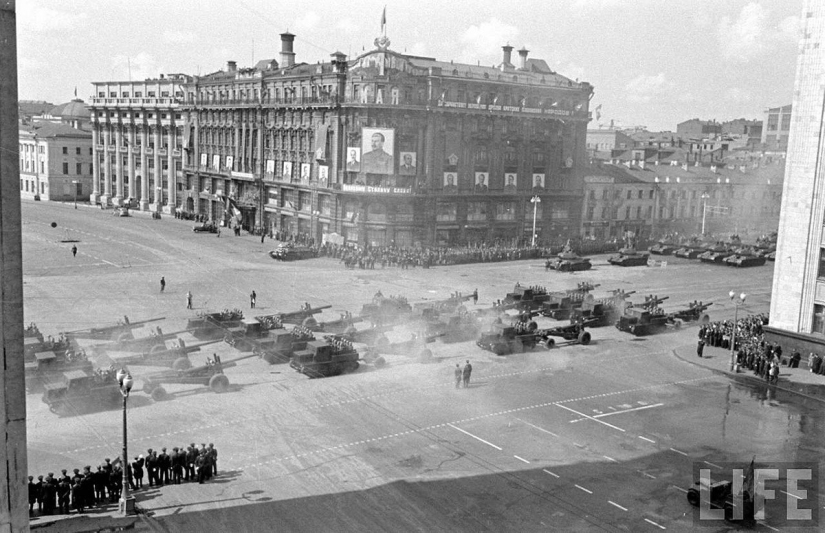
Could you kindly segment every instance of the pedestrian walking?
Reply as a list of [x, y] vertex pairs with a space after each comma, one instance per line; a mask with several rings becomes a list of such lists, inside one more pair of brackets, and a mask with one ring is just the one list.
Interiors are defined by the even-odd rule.
[[76, 257], [77, 251], [77, 246], [75, 245], [73, 245], [71, 249], [73, 257]]
[[161, 293], [164, 292], [166, 284], [165, 277], [161, 277], [160, 284], [160, 291]]
[[473, 290], [472, 296], [474, 305], [476, 305], [478, 300], [478, 290], [477, 288]]
[[455, 381], [455, 388], [460, 388], [462, 381], [462, 377], [463, 375], [462, 370], [459, 363], [456, 363], [456, 366], [454, 371]]
[[192, 309], [192, 295], [191, 291], [188, 291], [186, 295], [187, 307], [187, 309]]
[[703, 358], [703, 350], [705, 345], [705, 341], [703, 339], [699, 339], [697, 346], [697, 354], [699, 358]]
[[256, 306], [256, 292], [253, 290], [250, 295], [250, 308], [253, 308], [253, 310]]
[[262, 231], [261, 238], [261, 243], [265, 243], [264, 242], [266, 236], [266, 233]]
[[470, 378], [472, 370], [472, 366], [467, 359], [464, 367], [462, 372], [463, 382], [464, 387], [467, 388], [469, 387]]
[[218, 227], [216, 232], [217, 238], [220, 238], [221, 232], [220, 228]]

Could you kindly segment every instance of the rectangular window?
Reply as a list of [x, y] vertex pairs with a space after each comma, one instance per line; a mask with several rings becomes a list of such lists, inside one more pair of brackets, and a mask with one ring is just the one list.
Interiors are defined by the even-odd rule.
[[436, 221], [456, 221], [457, 204], [452, 202], [440, 202], [437, 204], [436, 217]]
[[631, 213], [631, 208], [629, 205], [627, 208], [626, 206], [625, 219], [628, 220], [632, 217], [630, 217]]
[[627, 190], [626, 198], [628, 199], [628, 200], [632, 198], [632, 190]]
[[68, 175], [69, 173], [69, 164], [68, 162], [64, 162], [63, 165], [63, 173], [64, 175]]
[[64, 146], [63, 148], [62, 146], [62, 153], [64, 154], [68, 154], [68, 147]]
[[643, 197], [643, 193], [644, 191], [640, 189], [641, 190], [638, 190], [637, 198], [640, 199], [644, 198]]
[[515, 220], [515, 202], [501, 202], [496, 204], [496, 212], [495, 216], [496, 220]]
[[814, 313], [812, 329], [812, 333], [821, 335], [825, 334], [825, 306], [818, 304], [814, 304]]
[[76, 163], [76, 173], [77, 175], [81, 175], [83, 173], [82, 170], [82, 163]]
[[467, 221], [487, 221], [487, 202], [469, 202], [467, 206], [468, 211], [467, 214]]
[[81, 147], [76, 147], [76, 155], [81, 155]]

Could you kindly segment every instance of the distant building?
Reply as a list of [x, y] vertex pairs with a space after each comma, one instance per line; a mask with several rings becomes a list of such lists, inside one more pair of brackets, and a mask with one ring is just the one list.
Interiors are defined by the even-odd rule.
[[55, 106], [44, 112], [38, 115], [31, 117], [31, 122], [52, 122], [65, 124], [77, 129], [91, 131], [91, 113], [82, 99], [75, 99], [69, 102]]
[[677, 133], [682, 136], [699, 137], [703, 137], [720, 134], [722, 133], [722, 126], [714, 120], [702, 120], [695, 118], [682, 122], [677, 125]]
[[584, 170], [584, 201], [582, 209], [582, 236], [598, 239], [618, 238], [630, 231], [642, 239], [657, 238], [670, 233], [689, 235], [700, 233], [705, 205], [709, 208], [706, 214], [706, 232], [726, 237], [734, 233], [742, 235], [744, 240], [754, 242], [759, 235], [777, 230], [785, 161], [780, 159], [732, 168], [693, 166], [673, 162], [669, 164], [649, 164], [640, 159], [624, 161], [619, 164], [594, 165]]
[[788, 142], [791, 125], [792, 109], [792, 104], [780, 107], [766, 109], [763, 122], [763, 127], [761, 141], [763, 145], [764, 149], [772, 151], [786, 151], [788, 147]]
[[629, 148], [634, 146], [634, 139], [622, 131], [614, 129], [587, 129], [586, 148], [589, 157], [596, 159], [609, 159], [611, 151], [615, 149]]
[[20, 125], [19, 132], [20, 170], [20, 183], [21, 197], [57, 201], [88, 201], [90, 197], [93, 171], [92, 164], [92, 134], [88, 131], [80, 130], [64, 124], [47, 122]]
[[33, 117], [46, 113], [55, 107], [54, 104], [44, 101], [20, 100], [18, 103], [18, 113], [19, 121], [24, 124], [29, 123]]

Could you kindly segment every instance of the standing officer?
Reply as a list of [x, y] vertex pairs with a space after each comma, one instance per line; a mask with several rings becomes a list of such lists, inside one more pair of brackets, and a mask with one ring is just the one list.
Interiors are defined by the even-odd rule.
[[703, 351], [705, 344], [705, 340], [700, 338], [697, 345], [697, 353], [698, 357], [702, 358], [703, 356]]
[[171, 464], [170, 458], [166, 452], [165, 446], [162, 450], [161, 454], [158, 455], [159, 479], [159, 485], [169, 484], [169, 471]]
[[192, 296], [193, 298], [191, 291], [188, 291], [186, 295], [187, 307], [187, 309], [192, 309]]
[[253, 290], [250, 295], [250, 307], [254, 309], [256, 306], [256, 292]]
[[71, 250], [74, 258], [75, 256], [76, 258], [77, 250], [77, 246], [75, 245], [73, 245]]
[[165, 279], [165, 277], [161, 277], [160, 284], [160, 291], [161, 293], [164, 292], [166, 284]]
[[463, 369], [463, 383], [465, 388], [469, 387], [470, 378], [472, 370], [472, 367], [468, 359]]
[[478, 290], [479, 289], [475, 288], [472, 294], [473, 300], [474, 305], [476, 305], [478, 300]]
[[456, 366], [454, 371], [455, 381], [455, 388], [460, 388], [462, 380], [462, 370], [460, 366], [460, 364], [456, 363]]

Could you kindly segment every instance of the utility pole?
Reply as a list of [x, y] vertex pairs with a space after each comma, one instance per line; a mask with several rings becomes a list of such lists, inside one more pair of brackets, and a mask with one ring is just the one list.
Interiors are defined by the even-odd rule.
[[27, 477], [26, 402], [23, 355], [23, 308], [21, 214], [19, 183], [19, 134], [18, 121], [16, 11], [14, 0], [0, 0], [0, 72], [5, 73], [0, 78], [0, 174], [3, 178], [0, 182], [0, 295], [0, 340], [3, 360], [0, 369], [3, 395], [0, 422], [2, 426], [2, 438], [0, 444], [0, 510], [0, 531], [23, 532], [29, 530]]

